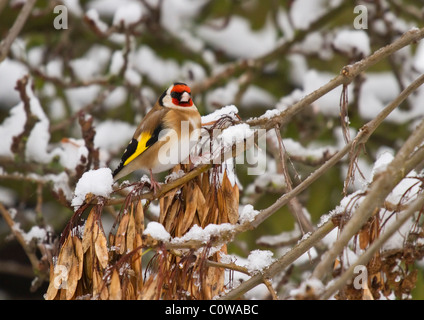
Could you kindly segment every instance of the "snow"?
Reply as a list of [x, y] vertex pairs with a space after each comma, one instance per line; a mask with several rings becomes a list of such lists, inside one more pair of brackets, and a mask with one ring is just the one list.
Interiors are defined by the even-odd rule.
[[246, 204], [248, 205], [240, 206], [239, 209], [239, 223], [242, 224], [249, 222], [252, 222], [259, 213], [259, 211], [254, 209], [254, 207], [250, 204]]
[[157, 56], [155, 52], [148, 46], [142, 45], [136, 51], [133, 56], [134, 62], [133, 60], [135, 70], [138, 70], [141, 74], [146, 76], [155, 84], [159, 86], [167, 86], [174, 81], [179, 78], [180, 74], [180, 68], [178, 64], [175, 60], [171, 59], [163, 59]]
[[[233, 15], [224, 29], [219, 29], [209, 26], [200, 26], [197, 31], [197, 34], [207, 42], [232, 57], [245, 58], [254, 58], [264, 54], [270, 51], [275, 47], [277, 38], [276, 31], [269, 20], [261, 30], [252, 30], [252, 29], [248, 21], [240, 16]], [[210, 22], [214, 25], [221, 25], [225, 22], [221, 19]]]
[[61, 142], [61, 151], [60, 164], [64, 167], [70, 170], [74, 170], [81, 162], [81, 157], [88, 158], [88, 150], [85, 146], [85, 143], [83, 139], [65, 138]]
[[371, 52], [370, 45], [370, 41], [368, 35], [365, 31], [361, 30], [340, 30], [337, 34], [333, 42], [334, 47], [338, 50], [345, 53], [349, 54], [352, 56], [357, 56], [358, 54], [362, 56], [368, 56]]
[[201, 52], [204, 46], [203, 41], [196, 36], [191, 29], [192, 21], [198, 17], [202, 8], [209, 1], [205, 0], [163, 0], [161, 8], [160, 23], [165, 30], [178, 39], [179, 39], [183, 46], [185, 46], [196, 52]]
[[384, 172], [389, 164], [391, 163], [394, 158], [393, 154], [389, 151], [385, 151], [378, 155], [377, 159], [372, 170], [370, 181], [371, 182], [374, 177], [380, 173]]
[[90, 193], [96, 196], [108, 197], [113, 190], [112, 186], [114, 182], [112, 175], [112, 171], [108, 168], [102, 168], [95, 170], [90, 170], [84, 173], [77, 183], [74, 193], [74, 197], [72, 200], [71, 205], [76, 209], [84, 203], [86, 195]]
[[333, 6], [337, 5], [340, 1], [316, 0], [294, 0], [290, 8], [290, 15], [292, 19], [295, 29], [307, 29], [311, 23], [315, 21], [327, 11], [326, 8], [330, 3]]
[[0, 127], [0, 135], [3, 139], [0, 139], [0, 155], [4, 157], [13, 158], [13, 154], [11, 150], [12, 141], [13, 137], [19, 135], [23, 130], [23, 126], [26, 120], [25, 112], [24, 111], [23, 105], [24, 104], [20, 103], [11, 109], [8, 117], [5, 119]]
[[219, 120], [221, 117], [226, 116], [230, 116], [230, 118], [235, 120], [236, 119], [235, 115], [238, 114], [238, 110], [236, 106], [234, 105], [227, 105], [207, 115], [201, 117], [201, 120], [202, 124], [205, 124]]
[[[314, 102], [314, 103], [324, 115], [335, 117], [339, 117], [340, 107], [340, 98], [342, 90], [342, 86], [339, 86]], [[327, 83], [337, 75], [326, 72], [321, 72], [313, 69], [309, 69], [304, 77], [303, 90], [306, 95], [311, 93]], [[352, 95], [352, 86], [348, 86], [348, 96], [351, 97]]]
[[144, 7], [141, 3], [135, 2], [131, 2], [126, 5], [122, 6], [122, 5], [118, 7], [114, 15], [113, 21], [113, 25], [117, 25], [117, 26], [121, 25], [122, 22], [125, 27], [127, 27], [136, 23], [141, 20], [143, 13]]
[[[206, 96], [206, 104], [211, 106], [218, 105], [231, 105], [234, 101], [236, 96], [240, 89], [240, 85], [238, 81], [233, 80], [228, 82], [225, 86], [209, 91]], [[240, 103], [244, 108], [254, 107], [255, 106], [261, 106], [262, 108], [266, 108], [274, 105], [276, 101], [273, 96], [263, 89], [257, 86], [253, 85], [249, 85], [242, 97]]]
[[73, 112], [77, 112], [78, 111], [87, 105], [91, 103], [97, 98], [99, 94], [101, 89], [99, 85], [92, 85], [88, 86], [75, 88], [70, 88], [65, 90], [65, 95], [68, 102]]
[[89, 19], [95, 24], [96, 28], [102, 32], [106, 32], [108, 28], [107, 24], [102, 21], [99, 16], [98, 10], [94, 8], [90, 8], [85, 14], [88, 19]]
[[221, 135], [220, 137], [222, 145], [225, 151], [228, 148], [232, 147], [233, 144], [238, 144], [248, 139], [252, 136], [253, 136], [254, 132], [247, 123], [241, 123], [229, 127], [223, 130]]
[[132, 137], [136, 127], [125, 122], [116, 120], [106, 120], [96, 125], [96, 135], [94, 139], [94, 144], [96, 148], [113, 153], [121, 152], [122, 150], [128, 143]]
[[157, 222], [153, 221], [152, 221], [148, 223], [146, 228], [143, 233], [145, 235], [149, 235], [153, 238], [157, 240], [166, 242], [170, 240], [171, 236], [170, 235], [165, 229], [163, 225]]
[[413, 59], [414, 68], [418, 70], [419, 72], [424, 73], [424, 42], [420, 41], [417, 46], [417, 47], [414, 58]]
[[4, 204], [5, 206], [10, 207], [14, 205], [17, 199], [17, 194], [14, 190], [0, 186], [0, 202]]
[[104, 100], [104, 104], [107, 109], [114, 109], [123, 106], [128, 96], [128, 94], [127, 89], [123, 86], [118, 86], [112, 90]]
[[260, 272], [261, 272], [274, 262], [275, 260], [273, 257], [273, 252], [268, 250], [255, 250], [251, 251], [247, 259], [247, 264], [246, 266], [249, 273], [254, 274]]
[[302, 297], [306, 297], [312, 294], [313, 292], [314, 296], [318, 296], [324, 291], [325, 287], [323, 283], [318, 279], [314, 278], [310, 278], [303, 282], [302, 282], [299, 288], [293, 289], [290, 292], [290, 296], [294, 297], [295, 298], [297, 296]]
[[39, 241], [43, 241], [46, 237], [47, 235], [47, 231], [43, 228], [38, 227], [40, 226], [33, 226], [27, 233], [23, 232], [21, 233], [25, 241], [28, 243], [32, 241], [32, 239], [35, 239]]
[[15, 89], [16, 81], [24, 76], [28, 71], [26, 67], [21, 63], [7, 58], [0, 63], [0, 95], [1, 99], [0, 108], [7, 108], [17, 104], [20, 100], [19, 94]]
[[336, 152], [336, 150], [333, 146], [319, 147], [314, 148], [312, 147], [304, 147], [298, 142], [290, 138], [285, 138], [287, 139], [283, 139], [283, 144], [286, 151], [291, 156], [303, 157], [309, 159], [319, 159], [323, 158], [326, 153], [332, 154]]
[[[42, 108], [38, 99], [34, 94], [31, 88], [33, 82], [29, 81], [25, 89], [29, 100], [31, 114], [32, 113], [38, 120], [30, 133], [26, 142], [25, 156], [28, 161], [33, 161], [43, 163], [48, 163], [55, 156], [55, 152], [48, 153], [48, 144], [50, 139], [49, 126], [49, 121]], [[10, 110], [10, 115], [8, 116], [0, 127], [0, 134], [2, 137], [0, 144], [0, 155], [11, 158], [14, 156], [10, 149], [13, 141], [13, 137], [22, 133], [26, 120], [26, 114], [24, 108], [24, 103], [20, 102]]]
[[43, 110], [38, 99], [34, 94], [31, 88], [32, 81], [29, 81], [26, 88], [26, 92], [29, 99], [31, 113], [38, 118], [38, 120], [31, 132], [26, 143], [26, 147], [25, 154], [27, 161], [33, 161], [41, 163], [49, 163], [52, 159], [55, 154], [48, 152], [48, 146], [50, 138], [49, 128], [50, 124], [48, 119]]
[[201, 242], [205, 244], [210, 241], [211, 237], [218, 236], [222, 235], [223, 233], [232, 232], [234, 229], [234, 225], [229, 223], [218, 224], [211, 224], [207, 225], [204, 229], [196, 224], [183, 236], [178, 238], [173, 238], [171, 242], [175, 244], [178, 244], [193, 240]]

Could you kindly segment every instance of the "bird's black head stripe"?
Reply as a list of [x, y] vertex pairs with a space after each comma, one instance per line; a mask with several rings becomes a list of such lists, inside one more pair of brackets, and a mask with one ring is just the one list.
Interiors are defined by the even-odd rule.
[[158, 101], [159, 101], [159, 105], [163, 107], [164, 107], [163, 99], [164, 99], [167, 93], [167, 90], [165, 90], [160, 97]]

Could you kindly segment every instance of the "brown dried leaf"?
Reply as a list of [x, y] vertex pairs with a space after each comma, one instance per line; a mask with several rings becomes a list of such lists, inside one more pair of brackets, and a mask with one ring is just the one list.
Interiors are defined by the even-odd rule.
[[197, 207], [198, 189], [194, 187], [193, 183], [187, 186], [187, 190], [185, 204], [186, 208], [183, 217], [183, 221], [180, 221], [179, 228], [179, 235], [183, 235], [192, 225], [193, 220], [196, 212]]
[[208, 223], [224, 223], [228, 222], [228, 215], [225, 198], [224, 194], [222, 190], [223, 189], [218, 189], [217, 192], [217, 198], [218, 214], [216, 218], [215, 218], [211, 221]]
[[175, 226], [177, 222], [176, 219], [177, 214], [180, 208], [180, 201], [176, 200], [175, 200], [173, 204], [170, 206], [166, 215], [166, 220], [165, 218], [164, 224], [165, 230], [166, 230], [170, 233], [171, 233]]
[[225, 207], [227, 212], [228, 221], [232, 224], [237, 223], [239, 215], [238, 213], [239, 199], [239, 190], [236, 182], [233, 187], [227, 175], [226, 171], [225, 171], [222, 183], [222, 190], [225, 203]]
[[225, 270], [221, 268], [214, 268], [212, 267], [207, 269], [206, 284], [205, 282], [202, 286], [202, 292], [204, 296], [201, 298], [204, 299], [211, 300], [214, 296], [218, 295], [222, 290], [224, 286], [224, 280]]
[[135, 212], [134, 216], [136, 232], [140, 234], [142, 234], [144, 230], [144, 210], [141, 201], [138, 201]]
[[51, 265], [50, 270], [49, 285], [46, 294], [45, 299], [48, 300], [54, 300], [56, 297], [58, 292], [58, 288], [55, 280], [56, 276], [54, 272], [54, 268], [53, 265]]
[[166, 219], [169, 208], [172, 204], [174, 199], [174, 197], [177, 191], [181, 189], [178, 188], [174, 188], [176, 189], [171, 190], [163, 196], [160, 200], [160, 212], [159, 223], [164, 224], [165, 219]]
[[128, 300], [134, 300], [135, 298], [135, 293], [134, 288], [131, 282], [128, 282], [126, 287], [125, 294], [125, 299]]
[[83, 252], [85, 253], [88, 249], [88, 247], [92, 245], [93, 241], [93, 225], [95, 217], [95, 213], [94, 209], [92, 209], [89, 214], [85, 223], [83, 235], [82, 240], [82, 244]]
[[129, 218], [128, 225], [126, 233], [126, 247], [127, 251], [132, 251], [134, 248], [134, 244], [136, 231], [135, 226], [135, 220], [133, 215], [130, 215]]
[[154, 275], [151, 275], [145, 282], [143, 288], [139, 293], [137, 297], [138, 299], [143, 300], [152, 300], [157, 299], [157, 298], [159, 294], [160, 288], [158, 288], [158, 276]]
[[105, 236], [103, 232], [98, 225], [96, 221], [94, 228], [94, 230], [98, 232], [96, 233], [95, 234], [95, 252], [98, 259], [102, 268], [106, 268], [107, 267], [109, 258], [108, 253], [107, 241]]
[[125, 213], [121, 219], [115, 237], [115, 243], [116, 251], [120, 254], [126, 253], [125, 252], [125, 237], [127, 229], [129, 219], [129, 215]]
[[367, 228], [366, 228], [362, 230], [361, 230], [359, 234], [359, 245], [362, 250], [366, 249], [368, 246], [370, 239], [369, 231], [371, 231]]
[[77, 287], [78, 281], [79, 268], [78, 263], [78, 259], [75, 254], [72, 257], [72, 265], [68, 276], [66, 290], [66, 300], [69, 300], [73, 298]]
[[[62, 246], [59, 253], [57, 262], [54, 268], [54, 274], [55, 276], [54, 281], [57, 288], [61, 287], [65, 288], [68, 286], [69, 276], [72, 267], [74, 255], [74, 248], [71, 234], [70, 232]], [[66, 297], [66, 294], [63, 295]]]
[[89, 282], [93, 281], [92, 277], [93, 269], [93, 263], [95, 252], [94, 253], [95, 250], [93, 246], [90, 246], [88, 250], [84, 255], [84, 262], [83, 266], [84, 272], [84, 276], [88, 278]]
[[141, 250], [142, 242], [141, 235], [137, 233], [135, 236], [134, 243], [135, 248], [140, 247], [137, 251], [133, 256], [132, 259], [132, 263], [131, 267], [137, 277], [141, 277], [142, 279], [142, 271], [141, 267], [142, 259], [142, 248]]
[[[205, 194], [206, 196], [205, 198], [204, 196], [205, 204], [203, 205], [198, 205], [198, 211], [197, 209], [200, 225], [203, 229], [206, 225], [206, 223], [209, 213], [211, 212], [214, 205], [213, 194], [214, 196], [215, 192], [213, 189]], [[202, 197], [203, 195], [204, 194], [202, 190]]]
[[100, 299], [104, 300], [105, 294], [103, 293], [106, 286], [100, 273], [95, 269], [94, 268], [92, 277], [93, 281], [92, 283], [93, 287], [93, 298], [96, 299]]
[[109, 299], [112, 300], [121, 300], [122, 298], [122, 294], [120, 280], [118, 272], [117, 272], [115, 268], [112, 273], [111, 279], [109, 287]]
[[76, 259], [77, 257], [78, 273], [78, 280], [81, 279], [82, 274], [83, 270], [83, 260], [84, 254], [82, 244], [82, 242], [78, 237], [74, 236], [73, 238], [73, 242], [75, 253]]

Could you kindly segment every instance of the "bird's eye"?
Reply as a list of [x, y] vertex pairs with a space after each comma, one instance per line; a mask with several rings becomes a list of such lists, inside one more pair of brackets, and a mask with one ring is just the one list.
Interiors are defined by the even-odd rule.
[[178, 92], [180, 91], [172, 91], [171, 94], [172, 101], [175, 105], [180, 106], [186, 107], [188, 106], [192, 106], [193, 103], [191, 97], [190, 93], [186, 91]]

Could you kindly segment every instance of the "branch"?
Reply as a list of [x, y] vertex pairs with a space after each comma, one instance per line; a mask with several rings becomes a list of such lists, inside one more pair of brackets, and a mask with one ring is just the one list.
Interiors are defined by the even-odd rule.
[[414, 28], [405, 33], [397, 40], [391, 44], [379, 49], [371, 55], [359, 61], [352, 65], [348, 65], [343, 68], [340, 75], [334, 78], [326, 84], [315, 91], [309, 94], [301, 100], [279, 114], [271, 118], [265, 117], [253, 118], [246, 121], [250, 126], [259, 126], [268, 130], [278, 126], [286, 125], [292, 117], [315, 101], [340, 85], [347, 85], [357, 76], [362, 72], [374, 65], [378, 62], [404, 47], [420, 40], [424, 37], [424, 28], [420, 29]]
[[256, 218], [252, 225], [255, 228], [279, 209], [285, 205], [294, 197], [298, 195], [308, 187], [329, 169], [337, 163], [354, 148], [355, 148], [365, 143], [385, 118], [411, 94], [415, 90], [424, 83], [424, 75], [422, 75], [409, 86], [395, 99], [378, 114], [374, 119], [370, 121], [362, 127], [356, 137], [348, 143], [322, 166], [316, 170], [301, 183], [292, 190], [282, 196], [273, 204], [267, 208], [262, 210], [260, 214]]
[[384, 233], [380, 235], [362, 255], [329, 287], [326, 290], [320, 297], [320, 299], [328, 299], [335, 293], [343, 287], [353, 276], [355, 267], [359, 265], [366, 265], [369, 261], [387, 240], [389, 240], [392, 235], [399, 230], [402, 225], [411, 217], [424, 206], [424, 198], [422, 194], [421, 196], [414, 201], [409, 207], [404, 214], [399, 217], [398, 215], [396, 219]]
[[[251, 228], [255, 228], [280, 208], [288, 203], [291, 199], [299, 194], [315, 181], [330, 168], [336, 164], [341, 159], [354, 147], [360, 143], [365, 143], [366, 141], [384, 119], [405, 99], [420, 85], [424, 82], [424, 74], [406, 88], [397, 98], [379, 113], [376, 118], [372, 120], [362, 127], [355, 139], [350, 141], [343, 149], [338, 152], [329, 160], [295, 188], [281, 197], [273, 204], [269, 207], [262, 210], [251, 224]], [[421, 148], [409, 159], [405, 159], [404, 163], [408, 164], [405, 171], [405, 166], [400, 166], [398, 162], [395, 166], [405, 175], [415, 166], [421, 161], [424, 152]], [[260, 283], [259, 279], [253, 277], [234, 290], [239, 289], [227, 297], [227, 294], [224, 299], [233, 299], [254, 287]], [[402, 149], [406, 148], [410, 151], [408, 155], [413, 151], [418, 142], [416, 141], [420, 134], [415, 132], [411, 136], [415, 136], [414, 143], [407, 141]], [[267, 277], [271, 277], [286, 267], [285, 258], [277, 267], [269, 268], [273, 271]], [[297, 255], [298, 247], [297, 245], [284, 256], [277, 261], [289, 255], [290, 258], [295, 257], [293, 262], [301, 255]], [[368, 198], [372, 203], [368, 205], [371, 207], [371, 213], [375, 207], [373, 202], [375, 197], [368, 195]], [[323, 226], [310, 235], [309, 239], [317, 233], [320, 234]], [[385, 176], [390, 180], [395, 180], [393, 174], [389, 174]], [[364, 223], [352, 224], [359, 230]], [[328, 223], [331, 223], [331, 229], [327, 233], [331, 231], [335, 226], [329, 221], [325, 228], [329, 228]], [[376, 191], [383, 188], [385, 184], [375, 187]], [[358, 231], [357, 230], [352, 234], [348, 236], [347, 241]], [[335, 257], [328, 260], [330, 264], [334, 261]], [[424, 120], [420, 127], [424, 130]], [[311, 248], [306, 245], [307, 248], [302, 254]], [[395, 185], [399, 182], [390, 181]], [[343, 245], [336, 255], [340, 252], [344, 245]], [[333, 246], [330, 250], [335, 250]], [[382, 200], [384, 203], [385, 197]]]
[[26, 21], [28, 17], [31, 12], [36, 0], [27, 0], [24, 4], [22, 9], [16, 19], [13, 25], [10, 29], [6, 37], [0, 44], [0, 64], [7, 56], [9, 51], [12, 44], [20, 32]]
[[232, 300], [236, 299], [262, 282], [264, 278], [269, 279], [282, 271], [295, 261], [329, 233], [329, 232], [336, 227], [330, 219], [315, 231], [308, 237], [300, 242], [283, 256], [273, 263], [264, 271], [255, 275], [224, 295], [225, 296], [219, 298], [219, 300]]
[[13, 137], [13, 141], [11, 147], [11, 152], [21, 155], [23, 159], [25, 155], [24, 153], [27, 139], [38, 120], [37, 116], [34, 115], [31, 110], [30, 99], [27, 93], [27, 88], [29, 76], [27, 75], [18, 80], [15, 88], [19, 93], [24, 109], [26, 116], [26, 121], [24, 125], [23, 132], [18, 135]]
[[35, 253], [30, 248], [22, 235], [18, 230], [18, 228], [16, 228], [15, 223], [12, 218], [9, 211], [5, 208], [1, 202], [0, 203], [0, 212], [16, 239], [22, 247], [28, 257], [33, 268], [33, 270], [39, 270], [39, 261]]
[[277, 58], [282, 56], [289, 51], [290, 48], [297, 43], [301, 42], [311, 31], [315, 31], [321, 28], [335, 17], [341, 14], [342, 11], [350, 4], [346, 1], [342, 1], [340, 5], [330, 9], [329, 11], [312, 23], [310, 24], [308, 28], [301, 30], [296, 30], [293, 38], [285, 41], [275, 49], [266, 54], [255, 59], [244, 59], [230, 64], [222, 71], [213, 76], [208, 78], [203, 81], [192, 86], [192, 93], [195, 94], [206, 90], [220, 81], [228, 78], [237, 72], [249, 69], [259, 69], [267, 63], [272, 61]]
[[[424, 139], [424, 119], [415, 131], [414, 131], [398, 152], [396, 156], [383, 173], [379, 174], [371, 184], [366, 196], [360, 204], [358, 208], [344, 227], [338, 239], [333, 245], [325, 254], [322, 259], [313, 272], [312, 277], [321, 279], [329, 272], [334, 261], [349, 241], [360, 229], [367, 220], [372, 216], [376, 209], [382, 207], [387, 196], [400, 181], [418, 164], [423, 160], [417, 156], [418, 153], [411, 157], [410, 156], [414, 151], [414, 149], [422, 143]], [[409, 160], [407, 168], [405, 163]]]

